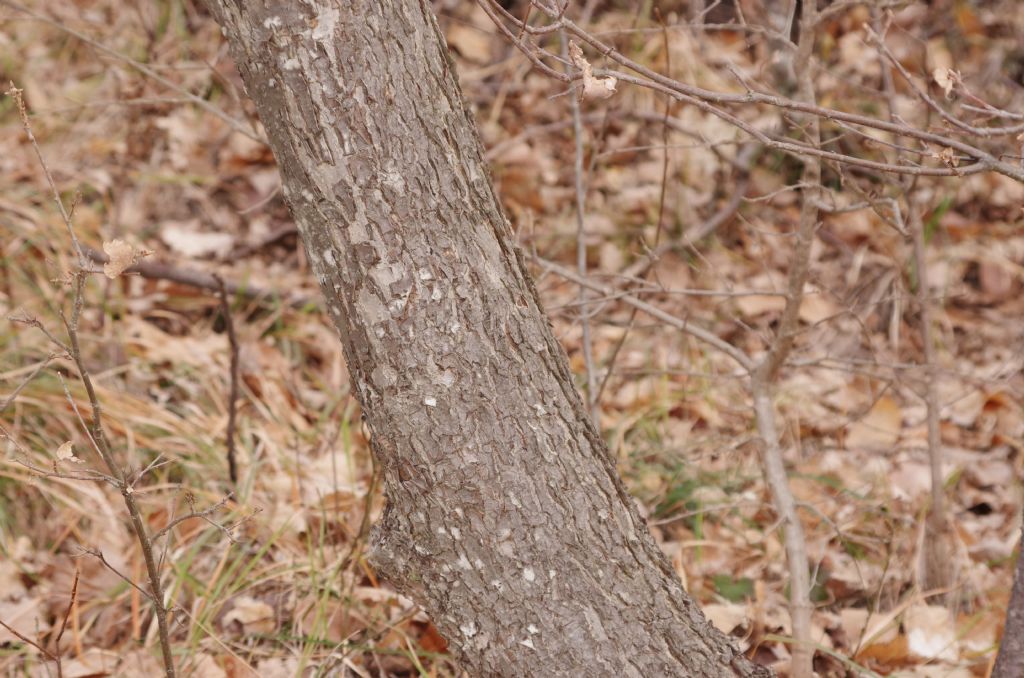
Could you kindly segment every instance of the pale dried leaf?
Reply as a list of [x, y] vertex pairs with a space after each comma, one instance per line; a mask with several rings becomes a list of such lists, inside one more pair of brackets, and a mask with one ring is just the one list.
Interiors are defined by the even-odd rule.
[[959, 427], [968, 428], [975, 426], [986, 405], [987, 396], [982, 390], [966, 387], [956, 381], [946, 380], [940, 380], [939, 385], [940, 402], [948, 403], [943, 409], [943, 417], [947, 418]]
[[612, 77], [603, 78], [589, 77], [584, 76], [583, 98], [588, 99], [606, 99], [611, 97], [616, 91], [617, 80]]
[[464, 58], [477, 64], [487, 64], [491, 59], [492, 37], [478, 27], [456, 23], [447, 30], [447, 43], [453, 48]]
[[13, 560], [8, 559], [0, 561], [0, 597], [7, 600], [18, 600], [28, 592], [22, 580], [22, 572]]
[[1009, 267], [998, 261], [987, 259], [980, 261], [978, 275], [981, 290], [986, 293], [990, 302], [1005, 301], [1013, 295], [1015, 278], [1014, 273]]
[[931, 605], [914, 605], [907, 610], [903, 621], [907, 636], [908, 649], [911, 654], [924, 659], [939, 659], [953, 662], [958, 659], [956, 628], [950, 611], [943, 606]]
[[108, 262], [103, 265], [104, 274], [111, 279], [115, 279], [135, 263], [137, 256], [132, 245], [120, 239], [103, 242], [103, 249], [108, 257]]
[[55, 454], [58, 461], [62, 461], [74, 457], [73, 444], [71, 441], [67, 441], [59, 446]]
[[299, 665], [299, 660], [293, 657], [270, 657], [259, 662], [259, 675], [263, 678], [290, 678], [294, 676], [302, 674]]
[[120, 653], [96, 647], [87, 649], [84, 653], [73, 658], [69, 661], [65, 660], [63, 667], [63, 675], [67, 678], [97, 678], [103, 676], [113, 675], [121, 657]]
[[956, 82], [956, 74], [952, 69], [940, 67], [933, 70], [933, 77], [935, 81], [944, 91], [947, 97], [950, 97]]
[[965, 477], [975, 486], [981, 488], [998, 488], [1007, 486], [1014, 475], [1013, 466], [1005, 460], [981, 457], [964, 468]]
[[930, 490], [930, 471], [927, 463], [907, 461], [900, 464], [888, 474], [890, 488], [894, 497], [904, 501], [910, 501], [926, 495]]
[[58, 447], [55, 453], [55, 456], [58, 462], [69, 461], [75, 463], [84, 463], [84, 460], [78, 457], [74, 453], [72, 441], [67, 441]]
[[840, 626], [846, 641], [849, 647], [856, 647], [858, 643], [862, 640], [866, 630], [869, 619], [870, 611], [865, 608], [842, 608], [839, 612]]
[[[41, 613], [45, 608], [43, 601], [33, 597], [24, 597], [14, 601], [0, 600], [0, 617], [6, 624], [26, 637], [35, 638], [49, 630], [50, 626]], [[22, 642], [4, 628], [0, 626], [0, 645], [4, 645]], [[36, 649], [30, 648], [30, 652], [35, 653]]]
[[807, 292], [801, 301], [799, 312], [799, 316], [800, 320], [808, 324], [816, 324], [834, 316], [838, 313], [838, 307], [821, 292]]
[[194, 675], [203, 678], [227, 678], [228, 674], [217, 662], [213, 656], [205, 653], [200, 653], [194, 661]]
[[747, 622], [748, 618], [747, 610], [745, 605], [735, 604], [708, 604], [702, 608], [705, 615], [714, 626], [725, 634], [731, 634], [736, 629], [743, 626]]
[[892, 448], [900, 438], [902, 426], [902, 412], [897, 402], [889, 396], [881, 396], [866, 415], [849, 426], [846, 441], [847, 448], [868, 449], [878, 450]]
[[[120, 676], [158, 676], [165, 673], [164, 668], [158, 654], [154, 654], [150, 648], [136, 648], [122, 655], [115, 673]], [[197, 670], [191, 674], [200, 678], [212, 678], [216, 674], [204, 673]], [[225, 676], [222, 671], [221, 676]]]
[[912, 671], [901, 671], [890, 674], [890, 678], [975, 678], [976, 674], [971, 672], [969, 668], [962, 666], [951, 666], [945, 663], [939, 663], [937, 664], [915, 666]]
[[580, 99], [606, 99], [612, 96], [616, 91], [617, 81], [614, 77], [599, 78], [594, 76], [591, 64], [586, 60], [581, 49], [577, 43], [570, 41], [569, 48], [570, 56], [574, 65], [582, 71], [583, 86], [579, 93]]
[[945, 147], [941, 151], [933, 152], [932, 157], [940, 161], [948, 167], [953, 168], [958, 167], [960, 160], [953, 149], [949, 147]]
[[784, 297], [777, 295], [746, 295], [736, 298], [736, 305], [743, 316], [748, 317], [753, 317], [767, 313], [775, 313], [780, 312], [785, 308], [786, 300]]
[[167, 157], [173, 167], [178, 170], [185, 170], [205, 146], [207, 125], [199, 124], [197, 117], [197, 112], [187, 107], [180, 107], [170, 114], [161, 118], [157, 118], [154, 123], [155, 127], [166, 132]]
[[170, 221], [165, 223], [160, 232], [161, 239], [172, 249], [178, 253], [188, 257], [199, 258], [212, 256], [223, 257], [227, 255], [234, 245], [234, 238], [231, 234], [222, 232], [209, 232], [201, 231], [198, 220], [195, 219], [183, 222]]
[[224, 616], [222, 624], [226, 626], [234, 622], [240, 623], [246, 633], [272, 633], [276, 627], [274, 609], [267, 603], [248, 596], [241, 596], [234, 601], [232, 609]]

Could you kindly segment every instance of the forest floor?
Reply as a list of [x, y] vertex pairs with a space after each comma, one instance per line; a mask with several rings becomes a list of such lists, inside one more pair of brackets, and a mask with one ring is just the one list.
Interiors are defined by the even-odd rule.
[[[192, 0], [147, 2], [25, 0], [46, 22], [0, 2], [0, 82], [23, 88], [34, 134], [82, 244], [97, 250], [119, 238], [148, 253], [139, 263], [153, 275], [89, 276], [79, 329], [82, 347], [118, 458], [133, 473], [148, 469], [136, 492], [149, 528], [157, 531], [191, 510], [216, 510], [173, 527], [159, 544], [177, 661], [185, 676], [460, 675], [439, 634], [414, 604], [377, 579], [363, 557], [367, 527], [383, 503], [341, 349], [294, 231], [269, 148], [236, 129], [259, 129], [217, 26]], [[869, 210], [824, 215], [815, 241], [796, 351], [774, 388], [791, 488], [800, 504], [813, 576], [814, 630], [820, 675], [986, 676], [998, 647], [1021, 527], [1024, 420], [1024, 187], [998, 175], [980, 174], [922, 183], [937, 365], [924, 369], [910, 242]], [[545, 262], [576, 269], [578, 240], [570, 97], [507, 44], [473, 3], [438, 2], [443, 22], [505, 206], [581, 387], [598, 382], [600, 428], [664, 551], [712, 621], [759, 662], [785, 668], [790, 629], [782, 535], [764, 483], [748, 386], [729, 357], [630, 307], [614, 294], [586, 298]], [[98, 467], [79, 418], [91, 412], [74, 364], [28, 318], [61, 339], [73, 294], [74, 249], [11, 97], [0, 98], [0, 399], [22, 388], [0, 414], [0, 621], [36, 644], [0, 629], [0, 674], [42, 676], [59, 639], [64, 676], [160, 675], [156, 622], [144, 594], [145, 568], [118, 491], [104, 483], [41, 476], [24, 464], [71, 473]], [[726, 122], [622, 84], [612, 99], [583, 103], [586, 275], [702, 326], [753, 356], [763, 352], [779, 319], [799, 210], [799, 161], [774, 152], [748, 153]], [[756, 77], [767, 56], [737, 33], [661, 28], [650, 3], [600, 3], [590, 25], [642, 62], [713, 90], [737, 90], [722, 63]], [[956, 2], [925, 41], [894, 30], [891, 45], [920, 73], [954, 63], [967, 79], [994, 70], [1020, 86], [1024, 18], [1014, 4]], [[863, 41], [863, 7], [837, 14], [819, 41], [818, 97], [831, 106], [854, 106], [879, 80], [879, 60]], [[924, 590], [920, 565], [930, 490], [924, 382], [938, 386], [945, 493], [955, 531], [955, 586], [946, 591]], [[226, 454], [232, 355], [222, 303], [207, 274], [238, 284], [228, 303], [238, 343], [237, 487], [229, 481]], [[666, 25], [689, 11], [679, 1], [661, 3]], [[714, 219], [706, 235], [692, 243], [683, 236]], [[583, 316], [595, 365], [587, 376]], [[236, 126], [196, 104], [196, 98], [221, 110]]]

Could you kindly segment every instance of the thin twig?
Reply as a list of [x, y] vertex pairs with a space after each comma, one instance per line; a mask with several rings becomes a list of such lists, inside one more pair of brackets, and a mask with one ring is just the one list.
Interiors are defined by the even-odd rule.
[[[755, 365], [752, 359], [745, 353], [704, 328], [693, 324], [687, 320], [679, 318], [633, 296], [628, 294], [623, 294], [616, 296], [620, 301], [638, 309], [678, 330], [687, 334], [705, 343], [730, 357], [747, 372], [751, 371]], [[581, 285], [605, 295], [615, 295], [614, 290], [589, 278], [583, 278], [573, 271], [552, 261], [537, 257], [536, 262], [545, 269], [577, 285]]]
[[[145, 278], [169, 281], [214, 292], [220, 289], [213, 274], [195, 269], [183, 268], [159, 262], [141, 261], [123, 271], [127, 274], [138, 274]], [[258, 299], [278, 297], [277, 291], [231, 281], [224, 281], [228, 293], [241, 295], [249, 299]], [[293, 295], [285, 302], [294, 308], [301, 308], [318, 303], [318, 298], [311, 295]], [[109, 259], [105, 253], [85, 246], [84, 251], [89, 259], [97, 263], [106, 263]]]
[[[659, 92], [667, 93], [731, 124], [769, 147], [800, 156], [815, 155], [821, 158], [891, 173], [930, 176], [961, 176], [980, 172], [993, 171], [1024, 182], [1024, 167], [1001, 160], [985, 150], [956, 138], [903, 124], [829, 108], [771, 93], [753, 90], [740, 94], [716, 92], [682, 82], [659, 73], [629, 58], [564, 16], [555, 15], [553, 23], [545, 28], [564, 29], [603, 55], [638, 75], [610, 69], [595, 70], [595, 76], [609, 76]], [[828, 151], [810, 145], [772, 140], [748, 123], [721, 107], [725, 105], [747, 105], [758, 104], [900, 134], [940, 148], [950, 148], [976, 161], [964, 167], [925, 167], [872, 161], [850, 155]], [[560, 82], [569, 83], [573, 78], [553, 69], [545, 63], [544, 59], [560, 59], [524, 39], [520, 40], [504, 25], [501, 16], [519, 26], [515, 17], [495, 10], [495, 0], [478, 0], [503, 34], [524, 53], [538, 69]], [[530, 35], [535, 30], [530, 26], [526, 31]]]
[[971, 135], [983, 137], [1007, 136], [1019, 134], [1024, 130], [1024, 124], [1001, 127], [977, 127], [967, 123], [950, 113], [925, 91], [920, 88], [912, 76], [890, 50], [881, 37], [871, 26], [865, 25], [868, 37], [868, 42], [874, 44], [876, 48], [895, 69], [919, 99], [935, 112], [944, 120], [963, 132]]
[[[55, 203], [64, 222], [68, 229], [68, 233], [78, 258], [79, 267], [85, 267], [86, 261], [82, 248], [78, 240], [74, 230], [71, 225], [71, 216], [65, 207], [48, 166], [44, 158], [30, 125], [28, 115], [23, 96], [23, 90], [19, 89], [11, 82], [6, 94], [14, 99], [21, 121], [23, 128], [40, 164]], [[0, 0], [1, 4], [6, 0]]]
[[152, 594], [144, 589], [130, 578], [115, 567], [106, 559], [102, 551], [95, 549], [79, 546], [80, 550], [85, 554], [90, 555], [98, 559], [101, 564], [126, 583], [150, 601], [155, 607], [159, 604], [157, 600], [153, 598]]
[[924, 225], [921, 216], [922, 207], [912, 196], [908, 210], [916, 277], [916, 293], [923, 358], [924, 376], [924, 399], [926, 407], [927, 439], [930, 474], [931, 500], [925, 523], [925, 538], [923, 558], [924, 589], [948, 588], [953, 585], [955, 566], [952, 547], [952, 532], [945, 503], [945, 487], [943, 469], [943, 452], [940, 428], [940, 405], [937, 387], [936, 363], [932, 328], [931, 301], [928, 296], [928, 280]]
[[52, 362], [57, 356], [57, 354], [51, 354], [37, 364], [29, 376], [20, 383], [18, 385], [10, 395], [0, 401], [0, 412], [2, 412], [15, 401], [17, 397], [24, 388], [34, 380], [36, 376]]
[[[671, 99], [666, 99], [662, 122], [662, 161], [656, 229], [652, 254], [647, 260], [649, 264], [643, 269], [641, 285], [645, 283], [656, 259], [655, 253], [662, 245], [661, 240], [664, 227], [669, 161], [668, 135], [669, 127], [667, 123], [671, 112]], [[604, 376], [594, 397], [596, 403], [604, 391], [614, 371], [617, 358], [634, 327], [639, 309], [634, 306], [625, 330], [614, 347], [608, 360]], [[671, 72], [671, 60], [668, 33], [659, 10], [654, 8], [662, 28], [662, 48], [666, 61], [666, 71]]]
[[[587, 237], [585, 225], [586, 203], [586, 195], [584, 169], [583, 127], [580, 108], [580, 96], [574, 95], [570, 97], [574, 142], [574, 184], [576, 231], [576, 261], [577, 273], [584, 279], [587, 275]], [[579, 315], [582, 333], [581, 341], [586, 375], [586, 399], [589, 411], [596, 427], [600, 430], [600, 407], [596, 399], [597, 387], [591, 336], [590, 310], [587, 303], [589, 295], [588, 289], [580, 284], [578, 294], [580, 304]], [[569, 41], [563, 31], [561, 37], [563, 58], [568, 60], [569, 52]]]
[[0, 619], [0, 626], [19, 639], [35, 648], [50, 660], [58, 663], [58, 675], [60, 675], [59, 666], [60, 668], [59, 658], [48, 650], [41, 644], [27, 637]]
[[[779, 371], [792, 351], [799, 323], [799, 311], [804, 298], [804, 288], [809, 275], [811, 251], [818, 225], [821, 178], [821, 161], [814, 156], [805, 159], [801, 178], [802, 198], [796, 242], [790, 259], [786, 301], [773, 342], [751, 375], [751, 385], [756, 425], [762, 441], [765, 478], [782, 525], [789, 574], [790, 608], [793, 636], [791, 675], [795, 678], [810, 678], [814, 675], [811, 624], [810, 584], [806, 543], [803, 527], [789, 483], [781, 448], [775, 414], [773, 392]], [[793, 63], [798, 96], [803, 102], [814, 103], [815, 93], [811, 63], [816, 35], [817, 17], [816, 2], [802, 2], [799, 20], [798, 50]], [[820, 120], [808, 115], [802, 122], [810, 146], [817, 147], [821, 144]]]
[[235, 445], [236, 429], [237, 403], [239, 392], [239, 346], [232, 317], [226, 286], [223, 279], [215, 273], [214, 278], [218, 285], [221, 310], [229, 342], [230, 356], [230, 383], [228, 399], [228, 418], [226, 434], [226, 446], [230, 480], [233, 486], [238, 484], [238, 474]]
[[76, 567], [68, 605], [62, 619], [58, 633], [54, 641], [57, 676], [61, 678], [63, 674], [62, 669], [60, 644], [67, 626], [67, 624], [72, 612], [77, 604], [78, 587], [80, 579], [80, 570]]
[[[154, 542], [158, 540], [182, 523], [194, 519], [206, 519], [211, 515], [224, 506], [233, 497], [233, 493], [229, 493], [224, 497], [214, 504], [200, 511], [191, 511], [187, 514], [177, 517], [169, 522], [167, 525], [153, 533], [150, 537]], [[227, 534], [233, 543], [235, 540], [227, 528], [217, 523], [210, 523]]]
[[192, 103], [224, 121], [234, 130], [251, 139], [265, 145], [267, 141], [255, 133], [240, 122], [206, 100], [190, 92], [178, 84], [164, 77], [145, 64], [112, 49], [84, 34], [57, 21], [10, 0], [0, 0], [0, 4], [19, 12], [68, 34], [89, 45], [99, 51], [134, 68], [148, 77], [180, 94]]
[[89, 439], [119, 489], [137, 540], [141, 547], [152, 592], [151, 598], [157, 619], [166, 678], [175, 678], [176, 673], [171, 645], [163, 588], [159, 568], [153, 552], [153, 545], [129, 479], [117, 460], [103, 424], [101, 404], [81, 350], [79, 338], [79, 323], [84, 303], [84, 286], [88, 272], [88, 260], [77, 238], [71, 217], [50, 174], [48, 166], [35, 140], [20, 91], [12, 85], [8, 93], [14, 98], [21, 115], [22, 126], [32, 142], [51, 189], [52, 195], [78, 255], [78, 269], [71, 272], [73, 292], [70, 319], [61, 314], [70, 343], [66, 345], [58, 341], [57, 345], [68, 352], [79, 374], [79, 378], [85, 388], [91, 410], [91, 424], [86, 424], [65, 382], [65, 392]]

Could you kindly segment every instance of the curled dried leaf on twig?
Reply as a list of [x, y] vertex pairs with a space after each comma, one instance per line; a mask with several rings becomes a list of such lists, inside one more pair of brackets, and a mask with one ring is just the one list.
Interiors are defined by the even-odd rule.
[[124, 240], [116, 239], [103, 243], [103, 250], [108, 255], [108, 260], [103, 266], [103, 271], [106, 276], [111, 279], [115, 279], [127, 269], [136, 263], [138, 256], [133, 246]]
[[84, 463], [84, 460], [76, 456], [74, 452], [72, 441], [67, 441], [59, 446], [55, 454], [56, 458], [58, 462], [67, 461], [75, 463]]
[[581, 47], [574, 41], [569, 42], [569, 54], [574, 65], [582, 71], [583, 86], [578, 92], [579, 99], [606, 99], [612, 96], [616, 91], [617, 79], [613, 77], [597, 78], [593, 73], [593, 68], [584, 56]]
[[952, 98], [952, 94], [955, 87], [961, 83], [961, 77], [959, 72], [949, 68], [940, 67], [933, 70], [933, 77], [935, 81], [944, 91], [947, 99]]
[[958, 167], [960, 162], [960, 158], [953, 149], [949, 147], [945, 147], [940, 151], [936, 151], [932, 153], [932, 157], [944, 163], [947, 167], [954, 168]]

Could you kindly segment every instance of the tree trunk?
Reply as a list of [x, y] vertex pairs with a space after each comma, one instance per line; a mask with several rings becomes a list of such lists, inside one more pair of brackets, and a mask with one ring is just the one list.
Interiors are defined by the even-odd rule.
[[992, 673], [992, 678], [1018, 678], [1024, 675], [1024, 526], [1022, 526], [1022, 537], [1018, 549], [1018, 553], [1011, 596], [1008, 606], [1001, 644]]
[[354, 387], [371, 430], [373, 452], [383, 470], [388, 505], [372, 539], [371, 561], [385, 578], [424, 607], [469, 671], [478, 675], [767, 676], [707, 622], [656, 545], [617, 474], [615, 464], [583, 406], [562, 348], [556, 341], [494, 193], [473, 121], [464, 105], [445, 43], [425, 0], [207, 0], [231, 43], [233, 56], [266, 130], [282, 174], [284, 192], [342, 341]]

